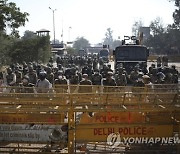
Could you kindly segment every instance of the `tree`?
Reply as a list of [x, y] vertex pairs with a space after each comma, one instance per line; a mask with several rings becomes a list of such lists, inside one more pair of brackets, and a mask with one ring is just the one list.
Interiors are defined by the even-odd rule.
[[168, 45], [169, 49], [169, 53], [173, 54], [177, 54], [180, 53], [180, 42], [179, 44], [180, 40], [180, 30], [176, 29], [171, 25], [170, 24], [167, 28], [167, 34], [166, 39], [167, 37], [167, 43], [169, 46]]
[[155, 20], [151, 21], [150, 26], [149, 26], [151, 30], [151, 34], [153, 34], [147, 39], [149, 40], [144, 41], [144, 44], [147, 46], [151, 47], [154, 50], [151, 52], [158, 54], [166, 54], [167, 50], [168, 44], [166, 36], [167, 36], [166, 28], [163, 27], [163, 23], [160, 17], [157, 17]]
[[119, 40], [114, 40], [112, 45], [112, 49], [115, 49], [116, 47], [121, 45], [123, 43]]
[[24, 33], [24, 36], [21, 38], [24, 40], [31, 39], [37, 36], [35, 34], [33, 31], [26, 30]]
[[0, 12], [0, 31], [5, 31], [9, 28], [11, 32], [11, 34], [15, 36], [19, 36], [18, 34], [18, 30], [17, 30], [20, 26], [24, 26], [26, 21], [28, 21], [27, 16], [30, 15], [26, 12], [20, 12], [20, 8], [16, 6], [16, 4], [12, 2], [8, 3], [8, 0], [0, 0], [0, 9], [1, 7]]
[[177, 28], [180, 28], [180, 0], [169, 0], [174, 2], [176, 7], [177, 7], [173, 13], [174, 22], [173, 26]]
[[140, 21], [135, 21], [135, 22], [132, 27], [132, 35], [134, 36], [138, 36], [139, 34], [140, 27], [144, 27], [142, 26], [144, 25], [142, 20], [138, 20]]
[[10, 62], [10, 58], [9, 58], [7, 53], [8, 53], [12, 45], [13, 39], [9, 36], [5, 36], [7, 35], [3, 32], [0, 32], [0, 63], [1, 61], [0, 66], [2, 66], [8, 64]]
[[112, 28], [107, 28], [107, 32], [105, 33], [105, 37], [103, 42], [105, 45], [109, 45], [110, 48], [112, 48], [113, 44], [113, 35], [112, 37], [113, 31], [110, 29]]
[[49, 59], [51, 55], [51, 51], [50, 48], [51, 50], [50, 43], [50, 37], [48, 36], [40, 36], [42, 37], [38, 37], [37, 47], [38, 51], [37, 49], [38, 53], [38, 60], [42, 61], [44, 63], [48, 62]]
[[35, 36], [35, 37], [27, 39], [21, 39], [15, 40], [11, 48], [8, 53], [8, 55], [11, 59], [11, 62], [15, 62], [22, 63], [23, 61], [30, 62], [34, 61], [46, 63], [51, 55], [50, 50], [50, 45], [49, 36], [44, 36], [38, 37], [40, 36]]
[[77, 49], [75, 50], [78, 51], [81, 49], [84, 49], [89, 46], [90, 46], [90, 44], [88, 40], [83, 37], [80, 37], [76, 38], [76, 39], [73, 44], [73, 48]]
[[174, 10], [173, 15], [174, 22], [171, 26], [170, 24], [167, 28], [169, 41], [168, 39], [169, 43], [170, 41], [171, 52], [180, 53], [180, 43], [179, 45], [180, 39], [180, 0], [169, 0], [173, 2], [174, 2], [174, 3], [176, 7], [175, 12]]
[[157, 18], [155, 18], [159, 20], [156, 20], [152, 21], [150, 26], [152, 31], [153, 36], [152, 34], [150, 37], [145, 43], [146, 46], [152, 47], [154, 53], [159, 54], [176, 54], [180, 51], [180, 47], [179, 43], [180, 39], [180, 32], [179, 30], [174, 28], [174, 26], [170, 25], [169, 25], [165, 28], [161, 25], [163, 25], [161, 21]]
[[151, 52], [158, 54], [166, 54], [167, 50], [168, 50], [167, 47], [168, 45], [166, 39], [166, 33], [161, 33], [163, 34], [154, 35], [156, 36], [151, 35], [144, 43], [145, 45], [152, 48], [154, 50]]
[[164, 28], [162, 22], [162, 21], [159, 17], [155, 19], [155, 20], [151, 22], [150, 27], [153, 35], [151, 35], [149, 39], [145, 42], [145, 45], [152, 47], [153, 51], [157, 54], [179, 54], [180, 52], [180, 28], [180, 0], [168, 0], [174, 2], [176, 7], [178, 7], [179, 8], [175, 10], [173, 14], [174, 22], [172, 25], [168, 25], [168, 26]]
[[67, 47], [67, 54], [73, 55], [77, 55], [78, 53], [75, 49], [71, 47]]
[[153, 36], [164, 33], [165, 32], [165, 28], [163, 26], [163, 22], [161, 18], [159, 17], [158, 17], [153, 21], [151, 21], [150, 26], [151, 31]]

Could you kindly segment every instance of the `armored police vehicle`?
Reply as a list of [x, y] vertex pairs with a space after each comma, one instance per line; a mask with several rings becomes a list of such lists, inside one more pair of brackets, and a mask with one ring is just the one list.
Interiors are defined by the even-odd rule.
[[[114, 52], [113, 50], [114, 60], [115, 68], [117, 68], [120, 66], [118, 65], [123, 65], [124, 68], [128, 71], [132, 71], [132, 68], [138, 64], [146, 64], [149, 54], [149, 49], [145, 46], [140, 44], [140, 41], [134, 36], [128, 37], [130, 36], [125, 36], [123, 42], [122, 40], [122, 45], [119, 46], [115, 48]], [[131, 40], [133, 42], [127, 43], [126, 43], [127, 40]]]

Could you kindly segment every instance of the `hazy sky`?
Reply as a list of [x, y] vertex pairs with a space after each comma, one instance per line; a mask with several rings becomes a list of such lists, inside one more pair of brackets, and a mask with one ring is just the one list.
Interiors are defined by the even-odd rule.
[[[113, 35], [114, 39], [118, 39], [118, 36], [121, 36], [121, 40], [124, 35], [131, 35], [132, 31], [132, 26], [135, 21], [142, 20], [145, 26], [149, 26], [150, 22], [154, 20], [158, 17], [162, 18], [164, 25], [171, 24], [173, 21], [172, 14], [175, 9], [174, 3], [167, 0], [8, 0], [16, 3], [18, 7], [20, 7], [21, 11], [30, 13], [29, 22], [26, 23], [25, 27], [20, 28], [20, 35], [23, 35], [25, 30], [36, 31], [42, 29], [47, 29], [51, 31], [51, 41], [53, 38], [53, 14], [49, 7], [53, 9], [57, 9], [55, 12], [55, 23], [56, 39], [62, 40], [61, 34], [63, 28], [63, 41], [72, 41], [79, 37], [83, 36], [85, 38], [91, 42], [89, 43], [101, 43], [105, 35], [107, 28], [111, 28], [113, 31]], [[71, 29], [68, 27], [72, 27]]]

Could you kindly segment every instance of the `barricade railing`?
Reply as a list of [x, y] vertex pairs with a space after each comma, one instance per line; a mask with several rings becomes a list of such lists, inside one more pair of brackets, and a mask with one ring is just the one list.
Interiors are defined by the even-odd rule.
[[[149, 84], [144, 86], [144, 87], [126, 86], [111, 86], [93, 85], [66, 85], [56, 84], [51, 88], [44, 91], [48, 91], [44, 93], [47, 93], [88, 93], [95, 93], [114, 92], [140, 92], [151, 92], [149, 91], [156, 92], [178, 92], [180, 89], [180, 84]], [[0, 87], [0, 93], [42, 93], [37, 90], [42, 88], [39, 88], [34, 87], [12, 86], [2, 86], [4, 87]], [[45, 89], [44, 87], [43, 89]]]
[[[172, 136], [180, 131], [180, 102], [179, 85], [149, 85], [145, 87], [121, 87], [101, 86], [59, 85], [49, 90], [47, 93], [39, 93], [33, 88], [16, 87], [0, 87], [4, 90], [0, 94], [0, 142], [6, 142], [5, 146], [0, 146], [0, 151], [5, 151], [6, 147], [10, 147], [12, 143], [42, 144], [42, 148], [38, 149], [35, 144], [32, 152], [46, 152], [55, 150], [56, 151], [64, 149], [67, 145], [68, 149], [66, 152], [70, 153], [81, 152], [87, 152], [89, 144], [98, 145], [102, 143], [107, 147], [107, 136], [113, 133], [120, 133], [122, 137], [131, 137], [133, 136], [131, 131], [134, 130], [134, 136], [143, 137], [155, 137]], [[14, 153], [22, 152], [23, 147], [19, 148], [11, 146], [10, 151], [14, 150]], [[25, 149], [31, 148], [24, 146]], [[28, 92], [23, 94], [22, 91]], [[60, 89], [68, 89], [64, 91]], [[150, 133], [144, 133], [145, 131]]]

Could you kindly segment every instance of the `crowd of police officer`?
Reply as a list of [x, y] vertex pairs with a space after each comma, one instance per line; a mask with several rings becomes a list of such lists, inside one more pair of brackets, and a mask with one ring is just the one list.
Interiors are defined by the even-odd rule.
[[[36, 87], [36, 92], [44, 93], [45, 92], [56, 85], [91, 85], [114, 86], [124, 86], [131, 85], [139, 87], [143, 87], [146, 84], [178, 84], [178, 77], [179, 73], [175, 65], [171, 66], [168, 66], [168, 63], [163, 63], [157, 59], [157, 64], [153, 63], [148, 69], [146, 64], [137, 64], [133, 66], [130, 72], [124, 68], [123, 64], [119, 63], [115, 69], [116, 70], [112, 70], [111, 65], [106, 63], [95, 55], [78, 56], [66, 55], [64, 56], [58, 56], [57, 59], [50, 58], [50, 59], [47, 65], [44, 65], [40, 63], [32, 62], [17, 64], [10, 65], [6, 70], [0, 73], [1, 86], [9, 86], [32, 87]], [[25, 90], [21, 90], [21, 92], [26, 92]]]

